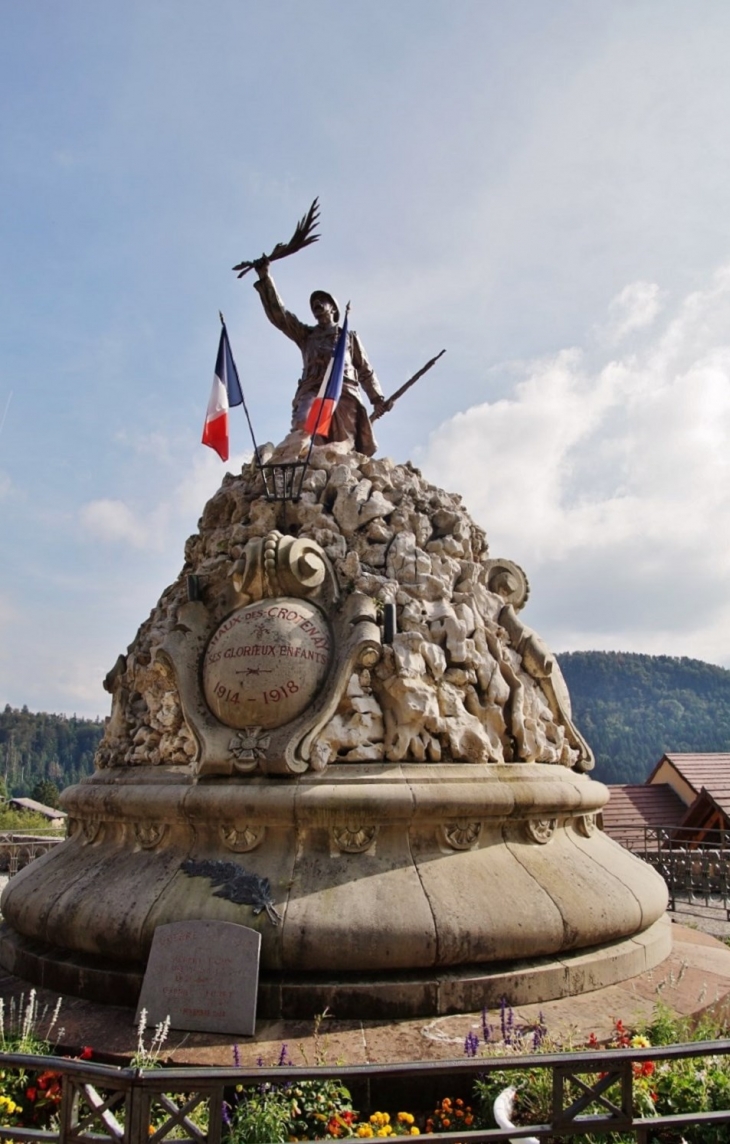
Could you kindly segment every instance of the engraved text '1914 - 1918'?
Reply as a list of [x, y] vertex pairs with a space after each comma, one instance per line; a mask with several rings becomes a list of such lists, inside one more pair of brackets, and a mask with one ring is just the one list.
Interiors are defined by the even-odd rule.
[[262, 601], [239, 609], [226, 618], [213, 635], [206, 650], [203, 667], [204, 692], [207, 703], [216, 716], [228, 726], [242, 728], [254, 726], [269, 728], [282, 726], [302, 713], [314, 698], [327, 672], [331, 653], [331, 637], [326, 621], [317, 607], [301, 599], [280, 598]]

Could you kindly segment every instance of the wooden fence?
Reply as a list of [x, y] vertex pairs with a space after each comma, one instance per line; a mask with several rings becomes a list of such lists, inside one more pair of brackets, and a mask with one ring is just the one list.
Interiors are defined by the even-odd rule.
[[87, 1142], [97, 1144], [152, 1144], [173, 1139], [182, 1144], [218, 1144], [230, 1138], [222, 1111], [234, 1098], [236, 1086], [271, 1084], [283, 1086], [309, 1079], [339, 1079], [352, 1091], [357, 1107], [375, 1109], [394, 1108], [429, 1111], [438, 1097], [468, 1094], [475, 1079], [496, 1070], [550, 1069], [552, 1076], [552, 1104], [549, 1124], [504, 1130], [459, 1130], [420, 1138], [445, 1144], [515, 1141], [529, 1137], [545, 1140], [578, 1140], [589, 1131], [597, 1140], [620, 1131], [641, 1144], [679, 1138], [686, 1127], [730, 1125], [730, 1108], [708, 1112], [692, 1109], [681, 1115], [645, 1118], [633, 1115], [634, 1067], [648, 1061], [658, 1062], [681, 1059], [723, 1058], [725, 1068], [730, 1068], [730, 1040], [651, 1048], [636, 1048], [563, 1054], [470, 1059], [461, 1061], [311, 1068], [163, 1068], [139, 1070], [53, 1057], [0, 1054], [0, 1069], [5, 1090], [13, 1072], [22, 1071], [29, 1079], [50, 1070], [60, 1078], [59, 1126], [50, 1129], [0, 1127], [0, 1139], [22, 1141]]

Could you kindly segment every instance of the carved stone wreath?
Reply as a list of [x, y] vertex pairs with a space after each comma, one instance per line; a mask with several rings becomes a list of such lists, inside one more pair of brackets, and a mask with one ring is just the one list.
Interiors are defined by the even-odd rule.
[[81, 825], [81, 830], [85, 844], [92, 844], [95, 842], [100, 841], [103, 836], [105, 823], [100, 818], [95, 817], [82, 820]]
[[442, 841], [450, 848], [458, 851], [469, 850], [477, 844], [482, 830], [482, 823], [478, 821], [457, 820], [440, 825], [440, 833]]
[[141, 848], [146, 850], [153, 849], [159, 845], [165, 837], [168, 831], [168, 824], [164, 823], [134, 823], [134, 835], [137, 842]]
[[349, 824], [333, 826], [332, 834], [335, 844], [340, 851], [348, 853], [362, 853], [369, 849], [374, 842], [379, 830], [377, 825], [360, 826]]
[[587, 838], [593, 835], [597, 828], [594, 814], [585, 814], [576, 817], [575, 824], [577, 832]]
[[548, 843], [553, 836], [557, 827], [557, 818], [543, 819], [542, 820], [532, 819], [526, 821], [525, 826], [525, 830], [528, 837], [531, 841], [541, 845]]
[[232, 823], [224, 823], [219, 826], [220, 838], [227, 849], [236, 853], [244, 853], [252, 851], [262, 843], [266, 832], [266, 825], [253, 825], [247, 824], [240, 828]]

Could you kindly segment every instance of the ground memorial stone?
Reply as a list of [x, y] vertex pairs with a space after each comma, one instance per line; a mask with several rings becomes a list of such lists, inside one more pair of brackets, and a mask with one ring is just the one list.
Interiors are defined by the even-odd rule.
[[255, 1030], [261, 936], [257, 931], [235, 923], [199, 920], [166, 924], [156, 928], [138, 1006], [138, 1016], [145, 1008], [148, 1025], [155, 1025], [169, 1016], [171, 1028], [189, 1031], [216, 1032], [237, 1035], [253, 1035]]

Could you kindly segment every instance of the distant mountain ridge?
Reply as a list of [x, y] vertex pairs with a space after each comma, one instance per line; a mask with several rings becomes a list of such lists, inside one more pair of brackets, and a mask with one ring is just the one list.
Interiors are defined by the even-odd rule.
[[596, 766], [591, 776], [605, 783], [642, 783], [665, 752], [730, 752], [730, 670], [694, 659], [616, 652], [589, 651], [561, 653], [557, 657], [570, 691], [575, 722], [596, 753]]

